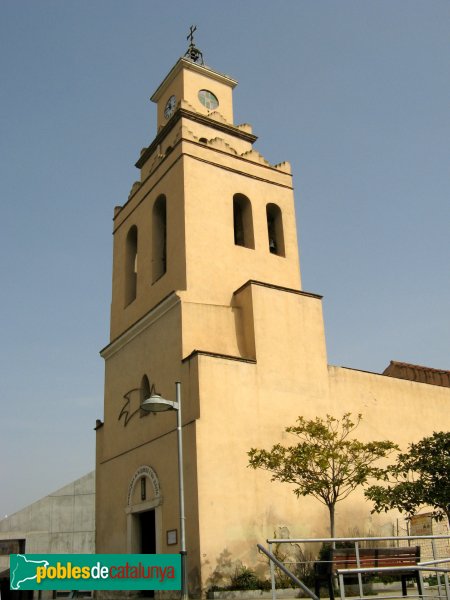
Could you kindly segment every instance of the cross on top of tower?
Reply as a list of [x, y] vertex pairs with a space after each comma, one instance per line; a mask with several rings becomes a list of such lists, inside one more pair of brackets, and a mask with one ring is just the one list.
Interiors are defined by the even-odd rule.
[[197, 29], [197, 27], [192, 25], [190, 27], [190, 31], [187, 37], [188, 41], [189, 39], [190, 41], [191, 46], [193, 43], [194, 33]]
[[194, 41], [194, 33], [197, 28], [195, 25], [191, 25], [189, 33], [186, 39], [190, 41], [188, 49], [184, 55], [194, 62], [198, 62], [203, 65], [204, 64], [202, 52], [195, 46]]

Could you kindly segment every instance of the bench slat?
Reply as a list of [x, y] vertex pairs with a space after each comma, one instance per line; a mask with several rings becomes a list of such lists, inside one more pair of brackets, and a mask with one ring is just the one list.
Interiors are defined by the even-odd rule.
[[[360, 566], [370, 568], [387, 567], [415, 566], [420, 560], [420, 546], [413, 547], [391, 548], [365, 548], [359, 550]], [[334, 572], [339, 569], [345, 569], [358, 568], [357, 559], [355, 549], [344, 548], [330, 550], [330, 561], [328, 565], [328, 571]]]

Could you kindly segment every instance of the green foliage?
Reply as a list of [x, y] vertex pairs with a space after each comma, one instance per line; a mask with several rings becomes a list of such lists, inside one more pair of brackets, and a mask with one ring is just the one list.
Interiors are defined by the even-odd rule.
[[373, 501], [375, 506], [372, 512], [386, 511], [394, 508], [411, 516], [422, 506], [430, 506], [435, 509], [433, 516], [439, 520], [447, 516], [450, 525], [450, 432], [434, 432], [432, 436], [424, 438], [418, 442], [410, 444], [407, 452], [398, 455], [396, 463], [387, 467], [384, 471], [384, 477], [389, 483], [386, 487], [375, 485], [368, 488], [365, 493], [366, 497]]
[[430, 577], [426, 578], [425, 579], [429, 586], [435, 586], [438, 584], [438, 580], [436, 575], [431, 575]]
[[330, 416], [308, 420], [298, 417], [296, 426], [286, 427], [286, 432], [291, 433], [299, 439], [297, 444], [286, 447], [279, 444], [274, 445], [270, 451], [253, 448], [248, 452], [250, 467], [264, 469], [272, 472], [272, 480], [294, 484], [294, 493], [298, 496], [313, 496], [329, 508], [331, 536], [334, 536], [334, 511], [336, 503], [347, 498], [355, 488], [366, 483], [369, 478], [380, 478], [384, 471], [374, 465], [377, 460], [386, 457], [396, 446], [393, 442], [385, 440], [365, 443], [349, 437], [360, 423], [362, 416], [358, 415], [354, 423], [349, 412], [340, 419]]
[[246, 566], [243, 566], [236, 570], [235, 574], [231, 578], [231, 585], [226, 589], [233, 590], [253, 590], [260, 589], [267, 590], [271, 588], [270, 582], [266, 580], [260, 580], [254, 571]]
[[259, 580], [256, 574], [253, 570], [244, 566], [239, 569], [237, 569], [235, 573], [231, 578], [231, 584], [230, 589], [237, 589], [247, 590], [258, 589]]

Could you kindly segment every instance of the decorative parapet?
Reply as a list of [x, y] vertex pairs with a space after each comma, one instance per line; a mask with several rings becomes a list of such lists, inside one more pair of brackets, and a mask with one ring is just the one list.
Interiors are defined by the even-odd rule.
[[[174, 132], [173, 128], [174, 120], [171, 127], [172, 118], [166, 126], [170, 127], [167, 135], [158, 136], [150, 146], [141, 150], [141, 157], [135, 165], [140, 168], [148, 161], [148, 166], [143, 174], [144, 179], [153, 172], [180, 140], [190, 140], [226, 153], [282, 172], [291, 175], [291, 164], [286, 161], [273, 165], [260, 153], [252, 148], [243, 152], [239, 151], [224, 138], [217, 136], [208, 139], [199, 134], [194, 134], [192, 130], [186, 126], [186, 121]], [[183, 100], [179, 102], [180, 109], [178, 117], [186, 116], [195, 122], [207, 125], [210, 118], [220, 125], [212, 128], [222, 130], [233, 136], [238, 132], [237, 138], [242, 139], [252, 144], [257, 138], [252, 133], [252, 126], [246, 123], [236, 126], [228, 124], [222, 115], [215, 110], [206, 117], [197, 112], [187, 101]], [[130, 190], [129, 199], [139, 188], [139, 183], [135, 182]], [[171, 131], [176, 134], [172, 137], [169, 131]], [[183, 113], [183, 111], [189, 110], [189, 113]], [[196, 113], [194, 117], [193, 110]]]
[[257, 162], [266, 166], [272, 166], [259, 152], [253, 149], [250, 150], [241, 154], [241, 157], [252, 161], [253, 162]]
[[192, 112], [198, 112], [196, 108], [187, 101], [183, 99], [181, 99], [178, 103], [176, 107], [176, 109], [180, 108], [191, 111]]
[[[185, 139], [190, 139], [196, 142], [200, 142], [205, 145], [245, 159], [254, 162], [276, 169], [285, 173], [291, 174], [292, 172], [290, 163], [286, 161], [273, 165], [268, 161], [257, 151], [253, 149], [247, 151], [243, 153], [239, 153], [235, 148], [222, 138], [217, 136], [210, 139], [200, 138], [194, 134], [191, 130], [186, 127], [182, 127], [181, 133], [181, 137]], [[251, 126], [247, 125], [248, 129], [241, 125], [240, 128], [251, 133]], [[180, 137], [177, 134], [177, 139]]]
[[208, 118], [210, 118], [215, 121], [218, 122], [230, 125], [233, 125], [229, 123], [229, 121], [219, 112], [217, 111], [213, 111], [207, 114]]
[[[250, 161], [258, 163], [278, 170], [288, 174], [292, 174], [291, 164], [287, 161], [286, 161], [273, 165], [268, 161], [257, 151], [253, 149], [240, 154], [229, 144], [222, 138], [216, 137], [209, 140], [202, 139], [203, 143], [209, 146], [240, 157]], [[198, 137], [194, 136], [192, 137], [198, 142]]]
[[251, 125], [247, 123], [243, 123], [236, 126], [236, 128], [240, 130], [240, 131], [244, 131], [251, 134], [252, 133], [253, 133], [252, 125]]
[[[239, 155], [237, 151], [221, 137], [216, 137], [209, 139], [203, 137], [199, 137], [193, 133], [190, 129], [184, 126], [181, 131], [181, 137], [184, 139], [189, 139], [196, 142], [207, 146], [216, 148], [228, 153], [233, 154], [237, 156]], [[179, 137], [177, 134], [177, 138]]]
[[226, 142], [225, 141], [224, 139], [219, 137], [215, 137], [207, 142], [208, 145], [215, 148], [219, 149], [223, 151], [231, 154], [238, 155], [238, 152]]
[[128, 200], [140, 187], [142, 182], [136, 181], [132, 184], [132, 186], [128, 196]]
[[289, 174], [292, 174], [292, 168], [290, 162], [286, 161], [284, 161], [275, 165], [274, 166], [276, 169]]
[[195, 141], [199, 141], [199, 138], [185, 125], [181, 127], [181, 138], [184, 139], [190, 139]]
[[[222, 123], [228, 125], [233, 125], [218, 111], [215, 110], [208, 113], [206, 117], [211, 119], [217, 122]], [[189, 111], [194, 113], [201, 114], [194, 106], [187, 101], [182, 99], [177, 103], [176, 109], [181, 108]], [[251, 127], [249, 132], [251, 133]], [[244, 128], [243, 130], [248, 131]], [[237, 127], [238, 130], [240, 127]]]

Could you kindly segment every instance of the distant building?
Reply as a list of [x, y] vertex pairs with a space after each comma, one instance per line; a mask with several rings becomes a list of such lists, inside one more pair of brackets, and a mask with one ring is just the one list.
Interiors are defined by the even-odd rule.
[[[424, 512], [413, 516], [410, 520], [409, 530], [411, 536], [419, 536], [438, 535], [448, 536], [450, 532], [448, 523], [446, 519], [439, 521], [434, 519], [431, 512]], [[421, 546], [421, 561], [427, 561], [450, 556], [450, 539], [436, 539], [433, 544], [427, 540], [417, 540], [417, 544]]]
[[383, 374], [392, 377], [425, 383], [433, 385], [437, 385], [446, 387], [450, 387], [450, 371], [441, 370], [423, 366], [417, 365], [394, 361], [390, 361], [389, 366], [384, 370]]
[[[0, 569], [1, 599], [6, 600], [9, 596], [9, 555], [19, 553], [95, 553], [95, 473], [92, 472], [54, 492], [19, 511], [0, 520]], [[11, 598], [29, 598], [38, 597], [43, 599], [57, 597], [51, 592], [29, 592], [11, 592]]]

